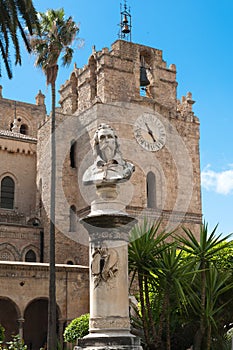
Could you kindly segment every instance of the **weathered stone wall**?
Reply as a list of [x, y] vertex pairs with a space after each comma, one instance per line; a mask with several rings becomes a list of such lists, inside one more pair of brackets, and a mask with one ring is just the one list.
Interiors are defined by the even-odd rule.
[[[18, 307], [19, 313], [18, 318], [24, 318], [27, 306], [33, 301], [37, 299], [48, 298], [49, 282], [49, 273], [48, 264], [13, 263], [11, 262], [0, 262], [0, 272], [1, 298], [9, 298]], [[67, 320], [69, 321], [80, 315], [88, 312], [89, 304], [88, 281], [88, 267], [61, 265], [57, 265], [56, 268], [56, 296], [59, 313], [59, 318], [63, 319], [63, 322]]]
[[[200, 187], [199, 130], [199, 121], [192, 111], [193, 102], [191, 93], [189, 93], [179, 101], [177, 97], [176, 67], [173, 63], [168, 67], [162, 56], [162, 51], [152, 48], [120, 40], [112, 44], [111, 50], [104, 48], [98, 52], [94, 50], [86, 66], [81, 69], [75, 68], [71, 76], [76, 78], [76, 94], [77, 100], [75, 116], [77, 120], [71, 122], [75, 130], [85, 127], [88, 135], [85, 140], [77, 136], [77, 142], [81, 164], [78, 164], [78, 174], [79, 186], [82, 172], [81, 166], [91, 164], [92, 159], [89, 153], [92, 137], [97, 125], [103, 122], [110, 124], [115, 130], [122, 144], [122, 153], [129, 160], [135, 164], [136, 170], [131, 179], [131, 193], [125, 196], [131, 199], [128, 203], [129, 207], [141, 207], [143, 211], [147, 210], [147, 187], [146, 176], [149, 171], [154, 171], [156, 178], [156, 197], [157, 207], [154, 212], [170, 214], [173, 221], [183, 224], [184, 219], [188, 226], [193, 221], [193, 229], [198, 232], [202, 213]], [[156, 152], [147, 152], [136, 142], [134, 134], [134, 125], [138, 117], [145, 113], [158, 114], [166, 129], [166, 145], [160, 150]], [[69, 105], [70, 111], [75, 109], [71, 92], [71, 85], [68, 80], [62, 87], [60, 103], [63, 113]], [[85, 205], [89, 207], [94, 195], [94, 188], [81, 189], [81, 197], [79, 201], [84, 211]], [[143, 63], [150, 83], [146, 88], [143, 95], [140, 90], [140, 68]], [[69, 197], [69, 187], [64, 196]]]
[[[98, 52], [93, 50], [87, 64], [82, 69], [75, 67], [69, 78], [60, 88], [60, 100], [61, 108], [56, 109], [56, 252], [56, 264], [74, 263], [74, 266], [57, 266], [57, 298], [61, 319], [66, 321], [88, 311], [88, 277], [87, 268], [78, 268], [77, 264], [86, 266], [88, 262], [88, 233], [78, 220], [89, 213], [91, 203], [96, 195], [94, 186], [83, 186], [82, 181], [83, 172], [93, 163], [92, 140], [95, 131], [100, 123], [107, 123], [113, 127], [118, 137], [123, 158], [135, 164], [135, 172], [126, 184], [122, 184], [119, 199], [126, 203], [127, 211], [140, 220], [147, 216], [151, 220], [163, 218], [161, 228], [170, 229], [187, 226], [198, 236], [202, 215], [200, 181], [199, 122], [192, 109], [194, 102], [190, 93], [178, 100], [176, 94], [176, 68], [174, 64], [168, 66], [162, 56], [162, 51], [133, 43], [119, 40], [112, 44], [111, 50], [104, 48]], [[14, 210], [0, 209], [0, 259], [12, 261], [0, 264], [0, 282], [2, 286], [0, 298], [10, 297], [20, 310], [19, 317], [23, 317], [26, 305], [37, 298], [48, 298], [48, 265], [38, 263], [42, 256], [45, 263], [49, 263], [50, 205], [51, 147], [50, 140], [51, 117], [46, 116], [43, 93], [37, 95], [35, 105], [3, 98], [0, 90], [0, 161], [1, 165], [0, 180], [7, 174], [14, 178], [16, 185]], [[158, 151], [152, 152], [142, 147], [135, 138], [135, 123], [144, 113], [156, 116], [163, 125], [166, 133], [166, 144]], [[155, 207], [148, 207], [148, 189], [147, 176], [150, 171], [155, 175], [154, 196]], [[36, 263], [21, 265], [13, 262], [25, 260], [25, 254], [31, 248], [36, 254]], [[150, 84], [142, 91], [140, 87], [140, 68], [143, 63]], [[27, 135], [20, 134], [20, 128], [23, 124], [27, 125]], [[17, 130], [13, 134], [10, 130], [15, 118]]]

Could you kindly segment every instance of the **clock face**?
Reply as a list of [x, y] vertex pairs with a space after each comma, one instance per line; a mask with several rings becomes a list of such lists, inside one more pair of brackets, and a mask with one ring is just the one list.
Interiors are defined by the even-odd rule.
[[166, 140], [166, 135], [165, 128], [162, 122], [153, 114], [145, 113], [139, 117], [136, 121], [134, 125], [134, 134], [137, 141], [140, 145], [141, 146], [148, 151], [157, 151], [161, 149], [165, 144]]

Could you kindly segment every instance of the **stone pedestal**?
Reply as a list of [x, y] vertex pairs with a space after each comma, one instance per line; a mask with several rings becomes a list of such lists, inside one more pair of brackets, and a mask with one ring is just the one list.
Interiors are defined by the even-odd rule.
[[78, 347], [89, 349], [131, 349], [140, 350], [141, 348], [139, 339], [130, 333], [129, 305], [128, 292], [128, 235], [131, 228], [135, 222], [133, 218], [122, 212], [117, 213], [114, 206], [112, 214], [109, 205], [105, 214], [96, 215], [96, 211], [91, 213], [89, 216], [81, 220], [82, 224], [85, 226], [89, 233], [90, 241], [90, 315], [89, 334], [82, 339], [78, 339]]

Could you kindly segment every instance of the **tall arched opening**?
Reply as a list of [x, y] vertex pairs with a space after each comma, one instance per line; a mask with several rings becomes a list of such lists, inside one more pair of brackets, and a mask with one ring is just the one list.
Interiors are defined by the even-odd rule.
[[17, 308], [17, 307], [13, 301], [7, 298], [0, 298], [0, 324], [4, 327], [5, 331], [5, 337], [4, 341], [10, 341], [12, 337], [12, 335], [16, 335], [19, 334], [19, 323], [18, 325], [19, 314]]
[[[43, 347], [44, 348], [46, 347], [47, 339], [48, 317], [48, 300], [44, 298], [45, 299], [37, 299], [32, 301], [27, 307], [24, 314], [24, 340], [28, 350], [38, 350]], [[58, 333], [58, 311], [57, 313], [57, 335]]]

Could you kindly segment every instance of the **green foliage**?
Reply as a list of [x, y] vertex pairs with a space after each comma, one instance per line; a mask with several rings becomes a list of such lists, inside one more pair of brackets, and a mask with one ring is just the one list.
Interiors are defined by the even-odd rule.
[[224, 242], [219, 244], [219, 246], [221, 249], [218, 253], [214, 254], [212, 261], [214, 262], [217, 268], [222, 270], [225, 271], [230, 271], [230, 269], [233, 273], [233, 241], [228, 242], [227, 247], [224, 247], [224, 246], [226, 242], [225, 240]]
[[0, 341], [3, 341], [5, 337], [5, 329], [0, 323]]
[[88, 334], [89, 326], [89, 314], [85, 314], [71, 321], [71, 323], [66, 327], [63, 335], [64, 337], [65, 342], [68, 342], [74, 344], [77, 340], [78, 339], [83, 337]]
[[[14, 0], [8, 1], [0, 1], [0, 55], [3, 60], [8, 76], [11, 80], [12, 76], [12, 73], [10, 55], [11, 48], [13, 48], [14, 53], [15, 57], [15, 65], [20, 64], [21, 66], [21, 53], [20, 42], [18, 37], [19, 33], [23, 41], [28, 52], [32, 51], [31, 50], [25, 30], [25, 27], [27, 27], [27, 31], [32, 35], [33, 28], [39, 25], [38, 24], [37, 13], [32, 0]], [[0, 78], [1, 76], [1, 59], [0, 61]]]
[[233, 243], [226, 240], [231, 236], [223, 238], [215, 233], [216, 229], [209, 233], [206, 224], [201, 225], [199, 241], [190, 230], [184, 228], [184, 235], [173, 235], [173, 241], [168, 243], [169, 234], [160, 231], [159, 224], [148, 225], [144, 223], [141, 227], [135, 226], [132, 235], [135, 239], [129, 245], [129, 269], [131, 273], [133, 286], [137, 285], [138, 308], [134, 312], [131, 318], [134, 333], [141, 337], [145, 349], [174, 350], [185, 350], [193, 345], [195, 350], [226, 350], [230, 349], [226, 333], [229, 328], [233, 318], [233, 301], [232, 297], [233, 287], [232, 260], [233, 254]]
[[49, 9], [44, 13], [39, 13], [39, 23], [40, 27], [39, 30], [35, 28], [33, 35], [29, 38], [33, 53], [37, 56], [36, 59], [35, 65], [41, 68], [46, 75], [48, 85], [54, 83], [56, 79], [58, 66], [58, 60], [61, 59], [62, 66], [67, 66], [72, 62], [73, 52], [72, 43], [73, 43], [79, 30], [79, 28], [73, 20], [71, 16], [66, 19], [64, 9], [62, 8], [57, 10]]
[[0, 350], [27, 350], [27, 346], [25, 345], [23, 340], [21, 339], [19, 335], [14, 335], [16, 336], [12, 336], [12, 340], [3, 345], [2, 341], [1, 343], [0, 341]]

